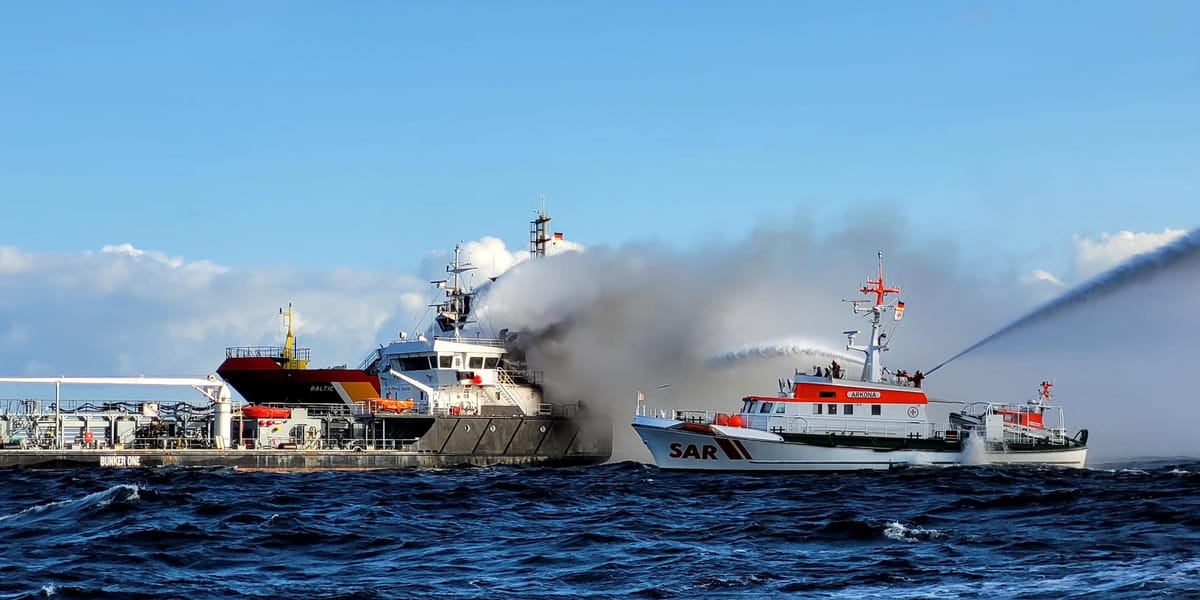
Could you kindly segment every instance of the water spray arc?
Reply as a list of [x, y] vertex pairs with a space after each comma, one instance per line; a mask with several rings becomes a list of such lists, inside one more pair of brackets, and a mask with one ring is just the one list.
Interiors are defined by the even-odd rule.
[[718, 367], [749, 359], [762, 358], [777, 358], [804, 355], [846, 362], [852, 364], [863, 364], [862, 358], [838, 351], [830, 350], [808, 342], [798, 340], [796, 341], [785, 341], [747, 346], [712, 356], [705, 361], [705, 365], [709, 367]]
[[1146, 280], [1163, 271], [1190, 259], [1200, 257], [1200, 228], [1193, 230], [1178, 240], [1149, 253], [1133, 257], [1121, 264], [1095, 277], [1074, 289], [1036, 308], [1027, 314], [946, 360], [926, 372], [927, 375], [974, 350], [1007, 334], [1054, 315], [1075, 305], [1111, 294], [1130, 284]]

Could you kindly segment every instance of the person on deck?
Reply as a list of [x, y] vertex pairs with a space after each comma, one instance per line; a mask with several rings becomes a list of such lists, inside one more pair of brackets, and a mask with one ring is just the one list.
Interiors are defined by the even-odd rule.
[[912, 380], [915, 387], [919, 388], [921, 387], [921, 383], [924, 378], [924, 374], [918, 369], [911, 377], [911, 381]]
[[841, 366], [835, 361], [831, 361], [831, 365], [832, 373], [833, 378], [841, 378]]

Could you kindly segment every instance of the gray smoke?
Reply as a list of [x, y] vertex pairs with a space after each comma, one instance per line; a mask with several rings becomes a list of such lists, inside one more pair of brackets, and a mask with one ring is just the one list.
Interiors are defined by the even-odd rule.
[[[548, 393], [560, 400], [577, 400], [607, 412], [615, 422], [617, 458], [649, 458], [629, 427], [638, 390], [647, 391], [650, 406], [731, 411], [745, 395], [774, 395], [780, 377], [790, 377], [796, 369], [809, 373], [813, 364], [827, 365], [832, 357], [846, 364], [860, 361], [836, 349], [845, 347], [844, 329], [866, 329], [865, 323], [840, 299], [860, 296], [857, 289], [874, 276], [876, 252], [883, 247], [902, 285], [906, 279], [935, 294], [949, 285], [935, 267], [944, 248], [914, 249], [900, 243], [890, 226], [865, 224], [828, 238], [815, 239], [801, 221], [778, 229], [760, 228], [740, 243], [681, 252], [652, 242], [559, 256], [520, 265], [493, 284], [479, 305], [480, 321], [491, 328], [525, 332], [518, 338], [530, 367], [543, 372]], [[932, 300], [929, 306], [910, 306], [904, 325], [936, 312]], [[888, 354], [910, 369], [920, 355], [903, 349]], [[764, 344], [760, 341], [802, 336], [803, 343]]]
[[[885, 365], [911, 370], [945, 356], [947, 348], [966, 346], [979, 329], [1032, 305], [1032, 290], [1019, 286], [1020, 272], [981, 273], [978, 267], [959, 260], [957, 248], [940, 240], [918, 240], [897, 234], [906, 229], [904, 222], [858, 224], [830, 237], [813, 237], [802, 218], [778, 228], [761, 228], [739, 243], [681, 251], [646, 242], [614, 249], [600, 248], [523, 264], [499, 279], [481, 301], [481, 320], [492, 328], [526, 332], [519, 339], [531, 367], [544, 372], [547, 392], [557, 400], [577, 400], [607, 412], [615, 423], [614, 458], [648, 460], [648, 454], [629, 426], [639, 389], [653, 408], [687, 407], [729, 412], [746, 395], [775, 395], [778, 379], [826, 362], [846, 344], [841, 330], [868, 328], [840, 299], [862, 298], [856, 291], [875, 271], [875, 251], [884, 250], [888, 281], [903, 286], [907, 310], [903, 322], [887, 324], [892, 350], [884, 355]], [[1100, 278], [1075, 297], [1095, 301], [1055, 302], [1060, 319], [1038, 319], [1039, 327], [1028, 327], [925, 384], [934, 397], [966, 401], [1021, 401], [1031, 396], [1042, 379], [1054, 379], [1071, 428], [1089, 427], [1093, 436], [1093, 456], [1199, 453], [1200, 448], [1186, 423], [1198, 415], [1196, 409], [1175, 393], [1164, 375], [1186, 370], [1198, 355], [1178, 317], [1164, 309], [1200, 302], [1196, 278], [1155, 278], [1156, 285], [1125, 286], [1120, 294], [1106, 293], [1117, 280], [1143, 281], [1145, 272]], [[1155, 256], [1172, 257], [1172, 249]], [[782, 339], [796, 343], [762, 343]]]

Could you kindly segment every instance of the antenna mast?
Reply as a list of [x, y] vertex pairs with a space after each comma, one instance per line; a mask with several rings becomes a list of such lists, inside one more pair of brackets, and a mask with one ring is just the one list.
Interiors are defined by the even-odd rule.
[[537, 217], [531, 221], [530, 244], [530, 251], [531, 257], [537, 258], [544, 257], [546, 252], [546, 245], [550, 240], [548, 233], [550, 223], [552, 219], [546, 212], [544, 194], [541, 198], [541, 207]]
[[859, 289], [863, 294], [876, 296], [874, 304], [868, 308], [864, 308], [860, 305], [867, 301], [853, 301], [855, 314], [870, 314], [871, 334], [869, 343], [864, 346], [857, 346], [853, 344], [853, 337], [857, 332], [846, 332], [848, 339], [847, 350], [862, 352], [865, 357], [862, 377], [862, 381], [879, 382], [882, 377], [882, 368], [880, 353], [887, 350], [887, 345], [883, 341], [883, 334], [881, 322], [882, 313], [894, 307], [884, 304], [886, 294], [900, 294], [901, 288], [892, 288], [886, 287], [882, 263], [882, 252], [879, 252], [878, 280], [872, 280], [868, 278], [867, 284]]

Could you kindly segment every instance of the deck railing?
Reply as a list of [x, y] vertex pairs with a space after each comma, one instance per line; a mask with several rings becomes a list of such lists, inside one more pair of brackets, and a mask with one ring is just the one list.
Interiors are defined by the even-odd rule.
[[[246, 346], [242, 347], [227, 347], [226, 352], [226, 358], [283, 358], [285, 355], [285, 348], [281, 346]], [[292, 353], [292, 360], [310, 360], [311, 352], [311, 348], [295, 348]]]

